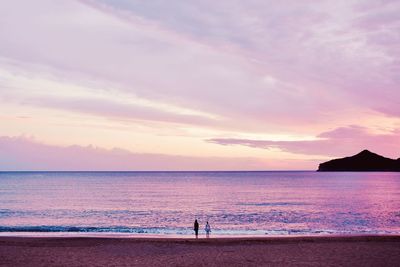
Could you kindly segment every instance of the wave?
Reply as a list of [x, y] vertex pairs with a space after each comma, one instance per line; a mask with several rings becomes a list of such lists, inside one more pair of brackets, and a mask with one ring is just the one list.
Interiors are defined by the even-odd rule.
[[[17, 233], [111, 233], [131, 234], [170, 235], [193, 235], [193, 230], [186, 228], [147, 228], [135, 227], [115, 226], [103, 227], [81, 226], [47, 226], [44, 225], [40, 226], [0, 226], [0, 232]], [[313, 235], [362, 234], [399, 234], [400, 232], [396, 231], [379, 231], [373, 230], [347, 231], [340, 231], [328, 229], [306, 229], [286, 229], [252, 230], [220, 229], [213, 229], [213, 235], [229, 235], [233, 236], [238, 235], [251, 235], [255, 236], [268, 235]]]
[[310, 205], [309, 203], [303, 202], [262, 202], [258, 203], [250, 202], [240, 202], [236, 204], [242, 206], [301, 206]]
[[88, 232], [100, 232], [108, 233], [106, 232], [123, 233], [130, 233], [147, 234], [145, 233], [154, 234], [187, 234], [184, 232], [191, 232], [186, 229], [177, 229], [155, 228], [136, 228], [120, 226], [114, 227], [115, 226], [107, 227], [102, 227], [80, 226], [0, 226], [0, 232], [79, 232], [83, 233]]

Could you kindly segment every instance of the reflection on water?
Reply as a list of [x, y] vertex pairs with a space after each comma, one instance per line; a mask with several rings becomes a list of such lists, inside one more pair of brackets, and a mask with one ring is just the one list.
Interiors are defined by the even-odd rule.
[[190, 234], [194, 219], [198, 218], [202, 228], [208, 219], [213, 229], [213, 234], [298, 234], [333, 233], [400, 233], [400, 173], [328, 173], [306, 172], [110, 172], [64, 173], [60, 172], [40, 173], [12, 173], [2, 172], [0, 176], [0, 231], [32, 231], [152, 233], [169, 234]]

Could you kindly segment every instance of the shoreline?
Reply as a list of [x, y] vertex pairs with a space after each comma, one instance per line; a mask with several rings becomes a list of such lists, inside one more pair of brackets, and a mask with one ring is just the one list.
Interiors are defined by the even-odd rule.
[[[159, 240], [185, 240], [196, 239], [194, 235], [178, 234], [156, 234], [128, 233], [106, 232], [0, 232], [0, 239], [5, 238], [85, 238], [89, 238], [129, 239], [152, 240], [152, 239]], [[286, 234], [278, 235], [280, 234], [272, 235], [259, 235], [245, 234], [241, 235], [229, 234], [210, 234], [208, 239], [205, 234], [199, 234], [197, 240], [217, 240], [221, 239], [226, 240], [258, 240], [281, 239], [331, 239], [347, 239], [384, 238], [400, 238], [400, 233], [371, 234], [367, 233], [335, 234], [294, 234], [290, 235]]]
[[337, 236], [323, 235], [325, 236], [245, 237], [204, 238], [134, 237], [91, 237], [87, 236], [51, 237], [32, 237], [0, 236], [0, 266], [227, 266], [296, 266], [300, 265], [337, 266], [394, 266], [400, 262], [400, 235], [355, 235]]

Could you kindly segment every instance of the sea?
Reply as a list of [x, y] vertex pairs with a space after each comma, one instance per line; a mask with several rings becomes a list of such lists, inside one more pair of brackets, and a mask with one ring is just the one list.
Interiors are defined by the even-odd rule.
[[0, 172], [0, 234], [16, 234], [20, 233], [41, 234], [45, 233], [106, 234], [153, 236], [186, 236], [193, 235], [193, 223], [196, 218], [200, 225], [200, 235], [204, 234], [204, 225], [208, 220], [212, 230], [211, 235], [220, 236], [333, 235], [382, 234], [400, 234], [400, 173], [382, 172], [334, 172], [292, 171], [238, 172], [222, 171], [220, 172]]

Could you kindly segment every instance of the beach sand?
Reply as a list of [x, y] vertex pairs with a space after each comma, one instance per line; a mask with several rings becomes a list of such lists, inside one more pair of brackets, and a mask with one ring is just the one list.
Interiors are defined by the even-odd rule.
[[76, 237], [0, 237], [0, 266], [400, 266], [400, 236], [320, 236], [318, 237], [281, 237], [213, 238], [208, 239], [156, 238], [120, 238]]

